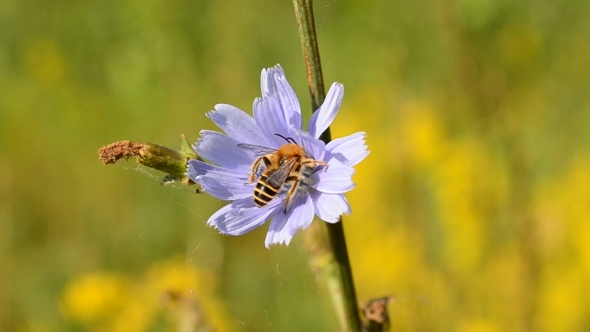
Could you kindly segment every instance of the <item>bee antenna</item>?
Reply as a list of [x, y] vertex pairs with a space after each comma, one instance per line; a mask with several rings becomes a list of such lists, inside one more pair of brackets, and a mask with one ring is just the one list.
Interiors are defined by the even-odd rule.
[[286, 137], [280, 134], [276, 133], [275, 135], [280, 137], [284, 139], [289, 143], [292, 143], [297, 144], [295, 140], [291, 137]]

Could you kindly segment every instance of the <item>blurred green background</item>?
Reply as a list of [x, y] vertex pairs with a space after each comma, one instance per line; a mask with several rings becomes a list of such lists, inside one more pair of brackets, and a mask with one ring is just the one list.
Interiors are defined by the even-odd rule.
[[[260, 69], [281, 63], [310, 117], [305, 74], [291, 1], [62, 1], [3, 0], [0, 13], [0, 331], [167, 331], [202, 317], [218, 331], [337, 331], [337, 326], [324, 290], [316, 285], [299, 233], [290, 247], [264, 248], [265, 227], [240, 238], [224, 237], [204, 225], [208, 217], [224, 203], [185, 188], [159, 186], [162, 175], [138, 166], [132, 161], [104, 167], [96, 158], [99, 146], [123, 139], [153, 142], [176, 148], [180, 132], [195, 142], [201, 129], [215, 129], [204, 115], [217, 103], [230, 103], [250, 112], [253, 99], [260, 94]], [[348, 195], [354, 213], [344, 221], [360, 301], [389, 294], [396, 297], [389, 309], [394, 331], [590, 331], [590, 138], [590, 1], [476, 0], [318, 1], [314, 4], [326, 85], [338, 80], [347, 87], [343, 107], [332, 128], [334, 138], [366, 130], [371, 154], [356, 170], [357, 188]]]

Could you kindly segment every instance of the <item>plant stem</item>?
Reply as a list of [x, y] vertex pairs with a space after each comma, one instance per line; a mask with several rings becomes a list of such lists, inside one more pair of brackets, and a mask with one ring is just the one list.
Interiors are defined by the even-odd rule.
[[[318, 250], [316, 241], [311, 253], [319, 253], [323, 258], [330, 257], [328, 261], [316, 257], [315, 261], [323, 262], [315, 266], [322, 270], [318, 275], [323, 279], [331, 296], [342, 331], [361, 332], [361, 323], [349, 257], [341, 218], [339, 222], [332, 224], [326, 222], [329, 241], [329, 249], [333, 255], [326, 255], [323, 249]], [[312, 111], [315, 112], [323, 102], [325, 98], [325, 92], [313, 13], [312, 0], [293, 0], [296, 18], [301, 42], [306, 66], [309, 90], [311, 95]], [[320, 137], [327, 144], [331, 139], [329, 127]], [[313, 233], [313, 238], [317, 238]]]

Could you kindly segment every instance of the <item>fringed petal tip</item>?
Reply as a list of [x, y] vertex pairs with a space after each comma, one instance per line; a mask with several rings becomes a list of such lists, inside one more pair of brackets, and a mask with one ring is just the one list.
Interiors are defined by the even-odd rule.
[[262, 130], [256, 123], [252, 117], [240, 109], [234, 106], [226, 104], [217, 104], [214, 111], [209, 112], [207, 116], [230, 137], [237, 142], [261, 145], [269, 144], [262, 133]]
[[284, 245], [288, 246], [294, 236], [294, 234], [284, 233], [280, 232], [268, 231], [267, 235], [265, 239], [265, 247], [270, 250], [270, 246], [275, 245]]
[[261, 88], [262, 96], [264, 97], [275, 94], [277, 91], [276, 81], [275, 77], [285, 77], [284, 70], [280, 64], [276, 64], [276, 65], [270, 68], [263, 69], [261, 73]]
[[312, 114], [308, 124], [308, 132], [316, 138], [319, 138], [324, 131], [330, 126], [339, 111], [344, 95], [344, 86], [339, 83], [333, 83], [329, 90], [323, 103], [317, 111]]
[[312, 193], [312, 196], [314, 200], [314, 204], [315, 212], [321, 219], [329, 223], [335, 223], [339, 221], [342, 215], [348, 215], [352, 212], [349, 204], [346, 198], [343, 194], [329, 194], [318, 192], [317, 191]]
[[328, 161], [328, 170], [317, 170], [309, 179], [308, 184], [314, 189], [321, 192], [331, 194], [340, 194], [351, 190], [356, 186], [352, 180], [352, 177], [356, 172], [354, 168], [347, 166], [336, 159], [333, 158]]
[[348, 136], [336, 139], [326, 145], [326, 150], [330, 151], [331, 158], [336, 159], [345, 165], [351, 167], [355, 166], [367, 157], [369, 153], [367, 144], [365, 144], [366, 136], [366, 132], [358, 132]]
[[[275, 244], [283, 244], [288, 245], [299, 229], [307, 229], [313, 220], [315, 214], [314, 211], [314, 207], [312, 197], [306, 194], [298, 194], [294, 201], [291, 209], [285, 213], [283, 211], [279, 211], [275, 214], [270, 226], [265, 240], [265, 244], [267, 248]], [[282, 204], [280, 208], [282, 209]]]
[[228, 204], [213, 214], [208, 220], [207, 225], [213, 227], [218, 230], [221, 234], [235, 236], [243, 235], [264, 224], [269, 217], [275, 212], [274, 206], [273, 205], [263, 208], [259, 208], [255, 206], [253, 200], [250, 198], [245, 198], [234, 201]]
[[298, 98], [294, 90], [287, 80], [285, 73], [281, 66], [278, 65], [267, 70], [263, 70], [261, 76], [261, 89], [263, 98], [275, 97], [278, 102], [278, 107], [275, 111], [281, 112], [287, 128], [301, 129], [301, 110]]

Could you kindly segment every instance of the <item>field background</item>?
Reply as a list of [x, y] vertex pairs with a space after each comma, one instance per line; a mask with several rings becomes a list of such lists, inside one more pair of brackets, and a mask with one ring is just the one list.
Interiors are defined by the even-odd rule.
[[[218, 331], [337, 331], [337, 326], [325, 293], [310, 271], [301, 233], [289, 247], [264, 248], [265, 226], [241, 238], [223, 237], [204, 223], [224, 203], [184, 188], [159, 186], [162, 175], [138, 166], [132, 161], [106, 167], [97, 160], [98, 147], [123, 138], [178, 147], [180, 132], [195, 142], [201, 129], [215, 129], [204, 114], [217, 103], [230, 103], [250, 112], [253, 99], [260, 94], [260, 69], [281, 63], [302, 102], [306, 119], [310, 113], [303, 62], [291, 1], [213, 1], [153, 0], [57, 1], [5, 0], [0, 8], [0, 331], [171, 331], [201, 314]], [[396, 297], [390, 308], [392, 331], [589, 331], [590, 319], [590, 1], [559, 1], [455, 0], [345, 1], [319, 0], [314, 4], [326, 85], [339, 80], [347, 88], [343, 106], [332, 128], [334, 137], [366, 130], [371, 154], [356, 170], [357, 188], [348, 195], [354, 213], [344, 221], [360, 301], [388, 294]]]

